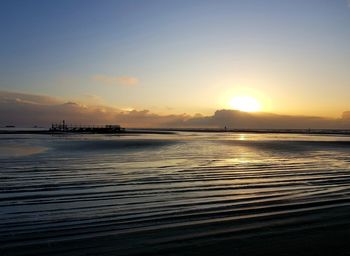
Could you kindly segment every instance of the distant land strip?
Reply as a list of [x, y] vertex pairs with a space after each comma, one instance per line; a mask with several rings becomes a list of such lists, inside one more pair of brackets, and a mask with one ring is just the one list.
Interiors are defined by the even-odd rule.
[[[303, 134], [326, 135], [345, 135], [350, 136], [350, 130], [338, 129], [237, 129], [203, 128], [139, 128], [135, 129], [133, 128], [129, 128], [122, 131], [110, 133], [105, 134], [174, 134], [177, 132], [199, 132], [222, 133], [226, 132], [237, 133], [246, 133], [273, 134]], [[58, 131], [53, 132], [48, 130], [41, 130], [25, 129], [17, 130], [5, 129], [0, 130], [0, 134], [78, 134], [90, 134], [95, 132], [70, 132]], [[103, 132], [98, 134], [104, 134]]]

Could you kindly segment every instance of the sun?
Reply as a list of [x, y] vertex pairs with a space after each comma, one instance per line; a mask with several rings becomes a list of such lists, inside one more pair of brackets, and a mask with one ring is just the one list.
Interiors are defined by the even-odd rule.
[[229, 105], [232, 109], [247, 112], [257, 112], [261, 110], [261, 105], [255, 98], [248, 96], [238, 96], [233, 98], [229, 101]]

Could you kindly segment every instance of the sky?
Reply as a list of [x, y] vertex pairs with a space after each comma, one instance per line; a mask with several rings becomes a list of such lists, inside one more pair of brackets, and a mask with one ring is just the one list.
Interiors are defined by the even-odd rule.
[[[27, 114], [42, 115], [54, 107], [67, 106], [77, 106], [91, 114], [86, 121], [94, 122], [97, 118], [96, 111], [106, 113], [120, 122], [124, 120], [113, 117], [121, 113], [129, 118], [127, 124], [137, 126], [138, 117], [130, 118], [136, 113], [159, 118], [175, 117], [183, 122], [197, 116], [212, 117], [221, 110], [233, 110], [232, 100], [238, 97], [251, 97], [259, 103], [259, 112], [268, 113], [280, 116], [317, 117], [334, 121], [345, 117], [350, 109], [350, 1], [344, 0], [197, 0], [186, 0], [90, 1], [0, 0], [0, 114], [0, 124], [11, 123], [26, 123], [22, 109], [35, 111]], [[142, 126], [158, 126], [159, 122], [144, 120]], [[45, 119], [33, 120], [42, 123], [56, 121], [49, 116]], [[62, 117], [73, 112], [66, 109]]]

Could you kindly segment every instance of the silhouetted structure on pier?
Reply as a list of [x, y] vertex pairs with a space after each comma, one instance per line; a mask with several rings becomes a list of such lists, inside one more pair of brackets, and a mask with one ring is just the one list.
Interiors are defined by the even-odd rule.
[[60, 123], [52, 123], [52, 125], [50, 129], [51, 132], [65, 132], [86, 133], [117, 133], [125, 131], [126, 130], [119, 125], [74, 125], [70, 124], [70, 125], [66, 124], [65, 120], [64, 120]]

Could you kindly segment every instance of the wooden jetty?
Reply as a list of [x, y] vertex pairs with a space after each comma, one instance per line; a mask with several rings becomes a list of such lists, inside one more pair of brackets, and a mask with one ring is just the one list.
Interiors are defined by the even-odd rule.
[[52, 123], [51, 127], [49, 131], [55, 133], [67, 133], [65, 132], [74, 133], [118, 133], [126, 131], [123, 127], [122, 129], [120, 125], [78, 125], [66, 124], [65, 120], [64, 120], [60, 123]]

